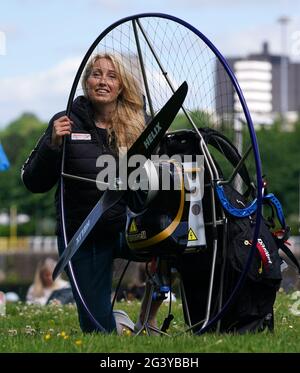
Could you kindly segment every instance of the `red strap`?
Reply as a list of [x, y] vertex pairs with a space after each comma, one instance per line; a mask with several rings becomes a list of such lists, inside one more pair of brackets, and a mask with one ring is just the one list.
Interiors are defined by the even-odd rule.
[[[256, 247], [259, 252], [262, 262], [264, 267], [268, 270], [269, 266], [269, 264], [273, 264], [272, 263], [269, 252], [268, 251], [265, 245], [262, 240], [258, 239], [257, 244], [256, 242]], [[252, 245], [252, 241], [248, 241], [251, 243]]]
[[[283, 239], [284, 236], [286, 232], [284, 229], [279, 229], [279, 230], [272, 232], [272, 235], [279, 239]], [[292, 244], [289, 241], [285, 240], [284, 243], [285, 244], [289, 246]]]
[[264, 267], [268, 269], [270, 263], [271, 265], [272, 263], [273, 262], [269, 263], [270, 257], [268, 258], [265, 246], [264, 246], [259, 242], [256, 243], [256, 248], [257, 248], [260, 254], [262, 262], [264, 266]]

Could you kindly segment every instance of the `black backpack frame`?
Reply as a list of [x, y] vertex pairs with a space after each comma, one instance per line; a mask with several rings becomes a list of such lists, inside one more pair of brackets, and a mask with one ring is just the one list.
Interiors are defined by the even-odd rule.
[[[245, 266], [251, 244], [255, 222], [255, 205], [247, 217], [234, 216], [231, 210], [240, 207], [241, 200], [247, 206], [248, 197], [255, 191], [243, 159], [236, 148], [229, 139], [218, 131], [208, 128], [201, 128], [199, 131], [206, 145], [210, 145], [225, 157], [234, 168], [235, 175], [239, 174], [247, 188], [243, 194], [239, 193], [230, 183], [225, 183], [221, 186], [226, 195], [226, 202], [232, 208], [227, 210], [217, 190], [217, 185], [210, 170], [205, 170], [205, 189], [203, 201], [203, 207], [206, 229], [207, 249], [191, 254], [183, 254], [177, 264], [182, 280], [182, 290], [187, 303], [184, 309], [185, 320], [193, 331], [198, 333], [209, 320], [222, 309], [225, 301], [229, 297]], [[295, 257], [285, 244], [290, 229], [285, 224], [282, 210], [279, 201], [271, 194], [264, 202], [271, 206], [273, 219], [276, 211], [284, 233], [279, 237], [272, 232], [273, 225], [270, 220], [262, 217], [257, 247], [248, 272], [242, 287], [218, 324], [213, 326], [212, 330], [241, 333], [248, 332], [258, 332], [267, 329], [272, 331], [274, 327], [273, 307], [281, 280], [281, 266], [282, 260], [279, 254], [279, 248], [288, 256], [297, 267], [300, 274], [300, 267]], [[168, 155], [181, 154], [203, 154], [205, 150], [201, 145], [200, 139], [197, 133], [191, 130], [180, 130], [167, 135], [160, 145], [159, 153]], [[222, 173], [221, 166], [212, 158], [218, 173], [222, 181]]]

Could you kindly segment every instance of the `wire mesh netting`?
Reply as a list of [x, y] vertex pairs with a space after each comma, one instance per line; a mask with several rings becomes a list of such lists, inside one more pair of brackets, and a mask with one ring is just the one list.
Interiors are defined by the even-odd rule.
[[[161, 108], [183, 81], [187, 81], [189, 89], [184, 104], [184, 110], [179, 112], [170, 129], [174, 130], [191, 127], [191, 121], [198, 127], [209, 127], [222, 131], [236, 146], [240, 153], [244, 153], [251, 144], [246, 118], [239, 102], [239, 97], [231, 78], [216, 54], [200, 36], [189, 28], [173, 20], [154, 16], [150, 17], [137, 17], [123, 22], [104, 35], [89, 58], [93, 59], [97, 54], [109, 54], [117, 57], [127, 72], [135, 79], [130, 81], [131, 85], [136, 84], [143, 95], [144, 107], [148, 117], [152, 117]], [[232, 166], [211, 147], [212, 153], [222, 165], [223, 176], [226, 180], [232, 172]], [[253, 179], [256, 173], [254, 155], [251, 150], [245, 162]], [[76, 95], [83, 95], [82, 86], [78, 85]], [[241, 181], [237, 175], [235, 182], [243, 190]]]

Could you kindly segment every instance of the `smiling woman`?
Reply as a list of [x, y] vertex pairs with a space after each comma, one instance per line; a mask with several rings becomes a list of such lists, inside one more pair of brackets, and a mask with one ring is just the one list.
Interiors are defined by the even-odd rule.
[[114, 134], [117, 147], [124, 147], [129, 148], [141, 132], [144, 126], [143, 101], [141, 90], [136, 80], [133, 76], [126, 68], [124, 64], [118, 59], [116, 55], [108, 54], [96, 54], [91, 60], [86, 68], [82, 78], [82, 86], [85, 97], [88, 97], [94, 109], [94, 119], [97, 127], [107, 129], [110, 141], [112, 138], [112, 132]]
[[121, 83], [113, 65], [110, 59], [104, 58], [99, 58], [94, 62], [92, 70], [90, 74], [84, 82], [84, 88], [86, 92], [86, 96], [88, 96], [93, 104], [97, 105], [98, 103], [104, 105], [112, 104], [114, 107], [118, 96], [122, 91], [121, 87]]
[[[55, 115], [50, 122], [47, 130], [23, 167], [22, 175], [24, 183], [30, 191], [38, 193], [47, 191], [57, 184], [59, 179], [63, 139], [66, 135], [66, 152], [65, 171], [71, 174], [95, 180], [99, 170], [95, 162], [100, 155], [109, 154], [116, 158], [120, 147], [130, 147], [144, 128], [143, 96], [138, 83], [114, 54], [95, 54], [86, 66], [82, 79], [83, 94], [75, 99], [69, 117], [63, 111]], [[112, 266], [114, 256], [129, 257], [128, 249], [124, 245], [119, 233], [124, 231], [126, 221], [125, 210], [125, 201], [121, 200], [97, 224], [71, 262], [80, 288], [91, 311], [101, 325], [108, 331], [115, 330], [116, 326], [114, 316], [111, 309], [111, 296]], [[64, 194], [66, 210], [66, 227], [68, 239], [72, 237], [103, 193], [97, 188], [95, 183], [87, 183], [67, 179], [64, 186]], [[77, 303], [80, 324], [83, 332], [91, 332], [98, 329], [88, 316], [75, 290], [75, 299]], [[58, 198], [56, 198], [58, 228], [57, 230], [60, 255], [64, 248], [62, 234], [61, 219]]]

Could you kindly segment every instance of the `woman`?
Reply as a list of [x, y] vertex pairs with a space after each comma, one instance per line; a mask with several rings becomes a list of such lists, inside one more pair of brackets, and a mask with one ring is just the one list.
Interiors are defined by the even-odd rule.
[[[145, 127], [142, 93], [136, 81], [116, 56], [108, 54], [97, 54], [89, 62], [83, 74], [82, 85], [84, 96], [77, 97], [72, 106], [70, 118], [63, 112], [57, 114], [52, 118], [46, 131], [22, 168], [22, 178], [25, 185], [31, 192], [40, 193], [50, 190], [59, 180], [63, 137], [66, 136], [65, 173], [95, 179], [101, 170], [95, 163], [99, 155], [110, 154], [117, 158], [119, 147], [130, 148]], [[125, 201], [121, 201], [106, 213], [71, 260], [79, 287], [90, 310], [101, 325], [109, 332], [116, 329], [115, 319], [111, 311], [111, 290], [113, 257], [128, 257], [121, 233], [125, 226]], [[92, 183], [66, 179], [64, 192], [66, 216], [66, 228], [69, 241], [103, 193]], [[80, 325], [83, 332], [90, 332], [97, 330], [84, 309], [75, 291], [73, 291], [77, 305]], [[56, 192], [56, 203], [58, 226], [57, 231], [59, 252], [63, 250], [58, 194]]]
[[34, 280], [33, 284], [29, 288], [26, 297], [26, 301], [30, 304], [46, 305], [48, 300], [53, 292], [57, 290], [69, 288], [70, 284], [66, 281], [58, 277], [54, 282], [52, 279], [52, 274], [54, 269], [56, 265], [56, 261], [51, 258], [47, 258], [43, 261], [39, 262], [35, 273]]

